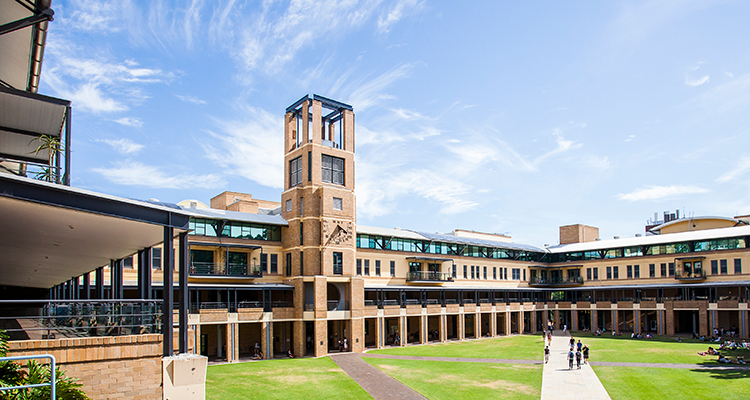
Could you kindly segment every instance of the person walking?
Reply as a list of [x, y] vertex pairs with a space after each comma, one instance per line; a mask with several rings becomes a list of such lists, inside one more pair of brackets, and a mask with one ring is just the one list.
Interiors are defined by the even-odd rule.
[[577, 350], [580, 351], [582, 350], [582, 344], [580, 338], [577, 343]]
[[549, 346], [545, 346], [544, 352], [544, 356], [545, 364], [548, 363], [550, 355], [550, 353]]
[[569, 370], [571, 370], [573, 369], [574, 355], [573, 349], [571, 348], [568, 354]]
[[582, 350], [583, 356], [584, 364], [587, 364], [589, 356], [589, 348], [585, 345], [584, 345]]
[[575, 356], [577, 365], [577, 369], [581, 369], [581, 364], [582, 354], [580, 350], [578, 350], [577, 352], [576, 350]]

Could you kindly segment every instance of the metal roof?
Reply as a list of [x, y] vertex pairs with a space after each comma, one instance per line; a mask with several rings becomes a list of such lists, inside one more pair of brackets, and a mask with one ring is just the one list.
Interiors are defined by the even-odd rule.
[[662, 229], [669, 226], [679, 223], [687, 221], [712, 220], [710, 219], [723, 220], [736, 223], [737, 224], [747, 225], [747, 222], [734, 218], [729, 217], [717, 216], [699, 216], [701, 217], [686, 218], [676, 219], [651, 228], [649, 231], [654, 231], [658, 232]]
[[258, 214], [225, 210], [197, 208], [180, 207], [184, 213], [194, 217], [207, 218], [243, 222], [265, 224], [271, 225], [288, 226], [288, 222], [279, 215], [263, 214]]
[[423, 236], [429, 240], [451, 243], [474, 245], [495, 248], [532, 252], [538, 252], [542, 253], [547, 252], [543, 249], [532, 246], [510, 242], [495, 241], [473, 238], [461, 237], [453, 235], [434, 233], [435, 234], [430, 233], [413, 231]]
[[425, 237], [415, 232], [398, 228], [385, 228], [357, 225], [356, 230], [357, 234], [364, 234], [380, 236], [391, 237], [396, 237], [410, 239], [422, 240], [426, 240]]
[[36, 92], [38, 86], [44, 47], [46, 40], [47, 21], [51, 20], [54, 13], [50, 8], [51, 0], [20, 1], [16, 0], [0, 0], [0, 55], [0, 81], [2, 85], [31, 92]]
[[555, 253], [576, 252], [617, 248], [685, 242], [736, 237], [750, 235], [750, 226], [739, 226], [737, 227], [710, 229], [697, 231], [685, 232], [637, 237], [605, 240], [591, 242], [560, 245], [547, 248], [548, 252]]
[[720, 281], [718, 282], [688, 283], [661, 283], [645, 284], [641, 283], [626, 285], [594, 286], [558, 287], [529, 287], [487, 286], [470, 286], [444, 285], [437, 287], [429, 287], [414, 285], [389, 285], [365, 284], [363, 288], [368, 289], [409, 290], [478, 290], [482, 291], [497, 290], [530, 291], [567, 291], [574, 290], [578, 291], [599, 290], [645, 289], [648, 288], [678, 288], [728, 286], [746, 286], [750, 285], [750, 281]]

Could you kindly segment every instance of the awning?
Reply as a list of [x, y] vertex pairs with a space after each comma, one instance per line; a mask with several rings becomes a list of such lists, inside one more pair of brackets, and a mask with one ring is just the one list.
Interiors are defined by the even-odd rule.
[[453, 259], [451, 258], [428, 257], [423, 257], [416, 256], [412, 257], [408, 257], [404, 258], [407, 260], [422, 261], [438, 261], [442, 262], [453, 261]]
[[163, 243], [165, 227], [173, 227], [175, 233], [187, 232], [189, 217], [174, 209], [74, 188], [6, 174], [0, 174], [0, 270], [0, 285], [42, 288], [48, 288], [109, 264], [110, 260], [128, 257], [145, 248]]

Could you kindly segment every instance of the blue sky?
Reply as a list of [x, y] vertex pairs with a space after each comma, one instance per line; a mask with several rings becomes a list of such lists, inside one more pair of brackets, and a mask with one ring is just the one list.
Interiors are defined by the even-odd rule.
[[315, 93], [352, 104], [356, 115], [356, 187], [358, 224], [439, 232], [463, 229], [510, 234], [514, 241], [535, 245], [558, 243], [558, 226], [579, 223], [599, 227], [602, 238], [641, 234], [647, 219], [668, 210], [691, 214], [732, 216], [750, 213], [750, 157], [747, 153], [750, 97], [750, 3], [742, 1], [513, 2], [317, 1], [62, 1], [55, 1], [39, 93], [73, 100], [72, 186], [126, 197], [177, 202], [189, 198], [204, 201], [225, 190], [252, 193], [255, 198], [279, 201], [283, 180], [283, 114], [286, 107], [304, 95]]

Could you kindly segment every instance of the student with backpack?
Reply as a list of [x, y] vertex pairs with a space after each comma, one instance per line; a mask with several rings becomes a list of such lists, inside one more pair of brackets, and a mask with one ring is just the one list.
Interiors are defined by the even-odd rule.
[[573, 370], [574, 354], [572, 347], [568, 354], [569, 368], [569, 370]]
[[581, 369], [581, 364], [582, 354], [580, 350], [578, 350], [575, 354], [575, 356], [577, 364], [577, 369]]

